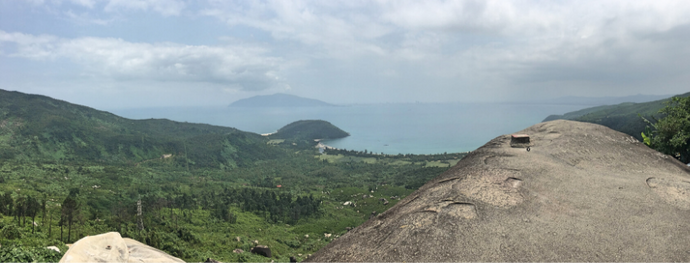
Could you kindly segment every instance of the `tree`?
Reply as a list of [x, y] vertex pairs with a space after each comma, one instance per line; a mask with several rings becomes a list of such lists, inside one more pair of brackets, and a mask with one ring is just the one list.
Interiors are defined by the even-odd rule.
[[654, 123], [644, 119], [647, 122], [646, 135], [643, 131], [642, 136], [645, 144], [658, 151], [675, 157], [685, 164], [690, 163], [690, 97], [680, 98], [682, 97], [674, 97], [671, 101], [667, 102], [667, 106], [658, 112], [665, 114], [663, 118]]
[[[26, 198], [25, 196], [18, 194], [16, 199], [15, 202], [15, 218], [18, 223], [18, 225], [23, 227], [26, 222], [27, 203]], [[22, 219], [24, 219], [24, 223], [22, 223]]]
[[34, 233], [36, 224], [35, 222], [35, 218], [38, 213], [41, 209], [41, 205], [39, 201], [35, 198], [31, 196], [28, 196], [26, 201], [27, 205], [26, 214], [27, 216], [31, 217], [32, 233]]
[[6, 198], [10, 195], [6, 193], [0, 192], [0, 214], [7, 215], [11, 215], [10, 211], [8, 209], [9, 204], [10, 206], [11, 200], [11, 196], [10, 199], [8, 199]]
[[79, 208], [79, 205], [76, 199], [76, 196], [70, 193], [62, 203], [62, 217], [61, 222], [64, 224], [66, 220], [67, 225], [68, 223], [68, 243], [71, 239], [71, 229], [72, 223], [77, 212]]

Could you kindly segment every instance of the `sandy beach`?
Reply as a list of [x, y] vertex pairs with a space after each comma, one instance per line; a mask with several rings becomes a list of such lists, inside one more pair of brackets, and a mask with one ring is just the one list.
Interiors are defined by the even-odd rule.
[[323, 144], [323, 143], [320, 142], [314, 147], [317, 148], [330, 149], [337, 150], [337, 148]]

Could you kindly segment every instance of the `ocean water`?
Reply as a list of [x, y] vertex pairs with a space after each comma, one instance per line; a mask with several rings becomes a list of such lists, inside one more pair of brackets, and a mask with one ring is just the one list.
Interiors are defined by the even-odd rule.
[[443, 104], [412, 103], [408, 104], [391, 104], [357, 105], [333, 107], [277, 108], [239, 108], [217, 107], [179, 108], [162, 108], [111, 110], [114, 114], [133, 119], [164, 118], [177, 121], [209, 124], [236, 128], [242, 130], [257, 133], [271, 133], [292, 122], [299, 120], [318, 119], [325, 120], [350, 133], [349, 137], [323, 142], [330, 146], [343, 149], [392, 154], [404, 153], [427, 154], [473, 151], [495, 137], [516, 132], [538, 123], [551, 114], [561, 114], [591, 106], [578, 105], [487, 103], [449, 103]]

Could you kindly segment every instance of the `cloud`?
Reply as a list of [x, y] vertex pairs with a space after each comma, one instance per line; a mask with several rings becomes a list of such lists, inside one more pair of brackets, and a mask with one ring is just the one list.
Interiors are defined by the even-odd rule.
[[131, 10], [146, 11], [151, 10], [159, 13], [165, 16], [175, 16], [179, 15], [185, 9], [186, 5], [184, 1], [176, 0], [111, 0], [105, 5], [104, 10], [107, 12], [114, 12], [122, 10]]
[[607, 93], [612, 96], [621, 91], [648, 92], [653, 86], [670, 85], [676, 89], [688, 80], [686, 63], [690, 58], [690, 47], [680, 43], [687, 43], [690, 24], [690, 3], [683, 1], [568, 1], [535, 3], [531, 1], [453, 1], [395, 1], [381, 2], [384, 6], [382, 18], [408, 33], [397, 49], [388, 51], [404, 59], [424, 61], [428, 72], [434, 72], [438, 77], [461, 79], [496, 91], [513, 92], [517, 90], [541, 92], [554, 91], [584, 94]]
[[[690, 2], [683, 0], [646, 1], [610, 0], [574, 0], [552, 1], [526, 0], [472, 0], [456, 1], [434, 0], [362, 0], [334, 1], [300, 0], [230, 1], [220, 0], [194, 1], [145, 1], [106, 0], [100, 1], [80, 1], [57, 13], [85, 23], [102, 24], [104, 30], [141, 13], [156, 27], [164, 19], [171, 24], [202, 20], [208, 40], [194, 39], [188, 43], [203, 43], [212, 38], [226, 44], [198, 45], [164, 42], [130, 42], [117, 38], [60, 38], [53, 36], [3, 32], [0, 37], [5, 39], [0, 50], [4, 55], [41, 60], [67, 59], [83, 66], [83, 72], [120, 81], [144, 80], [170, 83], [175, 81], [224, 85], [235, 91], [276, 90], [288, 85], [297, 93], [306, 89], [365, 97], [368, 92], [407, 94], [410, 99], [438, 94], [441, 100], [451, 99], [450, 94], [475, 99], [465, 94], [493, 97], [497, 94], [516, 92], [539, 94], [584, 95], [588, 94], [615, 95], [620, 91], [644, 93], [652, 86], [686, 87], [690, 54]], [[128, 37], [125, 32], [98, 35]], [[160, 35], [166, 40], [182, 38], [169, 37], [172, 33]]]
[[93, 18], [93, 17], [90, 13], [86, 12], [77, 13], [72, 10], [67, 10], [69, 11], [64, 12], [64, 15], [72, 21], [73, 21], [78, 24], [84, 25], [93, 24], [104, 26], [110, 24], [116, 20], [112, 18], [108, 19]]
[[68, 1], [60, 0], [47, 1], [45, 0], [28, 0], [29, 3], [35, 6], [41, 6], [52, 12], [59, 9], [64, 8], [80, 7], [85, 8], [90, 11], [96, 11], [97, 7], [102, 6], [103, 11], [111, 13], [115, 12], [138, 11], [152, 11], [165, 16], [175, 16], [180, 15], [187, 6], [187, 1], [179, 0], [66, 0]]
[[69, 0], [74, 4], [75, 4], [89, 8], [93, 8], [95, 6], [96, 2], [95, 0]]
[[[195, 82], [214, 83], [221, 86], [244, 90], [262, 90], [281, 86], [281, 58], [266, 56], [267, 50], [261, 47], [240, 45], [213, 46], [197, 45], [185, 45], [170, 43], [134, 43], [115, 38], [98, 38], [90, 37], [70, 39], [64, 39], [46, 35], [36, 36], [28, 34], [0, 32], [0, 44], [14, 43], [17, 49], [13, 52], [2, 52], [9, 56], [29, 58], [35, 60], [52, 60], [65, 58], [83, 66], [83, 71], [91, 75], [109, 78], [119, 81], [133, 81], [137, 80], [165, 82]], [[8, 50], [5, 44], [3, 50]]]
[[274, 39], [281, 41], [295, 41], [305, 46], [309, 51], [307, 56], [319, 58], [326, 57], [345, 58], [355, 55], [384, 55], [385, 51], [378, 44], [375, 40], [388, 34], [392, 28], [378, 22], [374, 13], [367, 10], [368, 2], [356, 1], [340, 2], [318, 1], [275, 1], [255, 2], [249, 1], [240, 3], [223, 1], [211, 1], [211, 6], [200, 11], [201, 15], [215, 17], [224, 22], [229, 26], [243, 25], [269, 32]]

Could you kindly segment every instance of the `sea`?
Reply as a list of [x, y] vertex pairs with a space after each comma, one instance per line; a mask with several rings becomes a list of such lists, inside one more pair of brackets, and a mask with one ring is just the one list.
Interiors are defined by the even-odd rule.
[[432, 154], [465, 152], [474, 150], [497, 136], [514, 133], [541, 122], [546, 117], [553, 114], [561, 114], [593, 106], [592, 105], [554, 104], [503, 103], [405, 103], [403, 104], [371, 104], [325, 107], [258, 108], [252, 107], [241, 108], [224, 106], [204, 107], [180, 107], [125, 109], [114, 109], [109, 111], [126, 118], [139, 119], [162, 118], [181, 122], [202, 123], [236, 128], [240, 130], [262, 134], [271, 133], [292, 122], [300, 120], [325, 120], [349, 133], [347, 138], [323, 141], [326, 145], [341, 149], [390, 154]]

